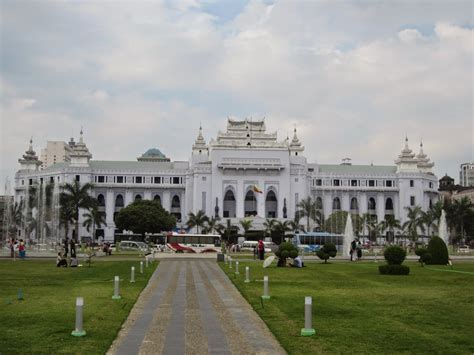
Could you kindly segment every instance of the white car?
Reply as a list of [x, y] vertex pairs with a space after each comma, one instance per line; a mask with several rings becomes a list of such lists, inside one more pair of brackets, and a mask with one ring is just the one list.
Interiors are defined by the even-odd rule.
[[119, 245], [119, 249], [125, 251], [138, 251], [142, 253], [147, 253], [151, 252], [149, 247], [146, 243], [142, 242], [132, 241], [121, 241]]

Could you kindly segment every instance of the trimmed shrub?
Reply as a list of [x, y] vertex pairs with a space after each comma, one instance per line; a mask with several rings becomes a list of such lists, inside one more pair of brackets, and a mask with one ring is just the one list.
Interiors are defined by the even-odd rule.
[[390, 265], [383, 265], [379, 266], [379, 270], [380, 274], [389, 275], [408, 275], [411, 269], [407, 266], [398, 264], [392, 264]]
[[298, 255], [298, 249], [293, 244], [288, 242], [285, 242], [280, 244], [278, 249], [275, 253], [275, 255], [279, 258], [277, 266], [285, 266], [286, 264], [286, 259], [289, 258], [296, 258]]
[[426, 259], [427, 260], [430, 258], [424, 256], [428, 253], [427, 248], [423, 247], [419, 247], [415, 249], [415, 253], [418, 257], [419, 255], [419, 260], [418, 260], [420, 264], [426, 263]]
[[430, 239], [427, 250], [428, 253], [431, 254], [431, 257], [427, 264], [436, 265], [444, 265], [448, 264], [449, 259], [448, 250], [446, 245], [442, 239], [436, 236], [435, 236]]
[[432, 258], [432, 255], [429, 253], [428, 252], [424, 253], [420, 258], [420, 262], [423, 264], [424, 263], [426, 264], [430, 262]]
[[337, 254], [337, 250], [336, 246], [332, 243], [325, 243], [316, 253], [316, 254], [320, 259], [325, 261], [326, 264], [327, 262], [327, 261], [330, 257], [334, 258]]
[[395, 245], [391, 245], [393, 246], [390, 246], [385, 249], [384, 256], [386, 260], [389, 265], [401, 265], [405, 259], [406, 257], [406, 252], [402, 247]]

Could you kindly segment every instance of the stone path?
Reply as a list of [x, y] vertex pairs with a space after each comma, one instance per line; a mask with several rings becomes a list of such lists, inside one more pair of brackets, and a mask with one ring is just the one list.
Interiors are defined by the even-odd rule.
[[215, 354], [286, 354], [263, 322], [239, 293], [214, 260], [193, 260], [165, 260], [161, 262], [133, 308], [121, 331], [109, 350], [108, 354]]

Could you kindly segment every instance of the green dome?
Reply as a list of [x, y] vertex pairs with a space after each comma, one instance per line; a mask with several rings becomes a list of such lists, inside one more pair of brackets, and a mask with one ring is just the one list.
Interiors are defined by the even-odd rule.
[[150, 148], [152, 149], [148, 149], [142, 156], [142, 157], [149, 158], [166, 158], [165, 156], [159, 149], [155, 148]]

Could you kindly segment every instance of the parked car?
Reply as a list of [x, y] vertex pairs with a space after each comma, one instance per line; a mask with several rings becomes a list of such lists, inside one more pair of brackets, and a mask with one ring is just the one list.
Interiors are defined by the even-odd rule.
[[466, 245], [462, 245], [464, 246], [460, 246], [458, 249], [458, 252], [463, 253], [469, 253], [470, 251], [470, 247]]
[[125, 251], [137, 251], [146, 254], [150, 252], [150, 248], [149, 247], [146, 243], [142, 242], [132, 241], [121, 241], [120, 244], [119, 249]]

